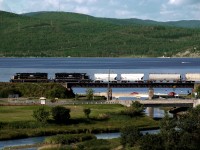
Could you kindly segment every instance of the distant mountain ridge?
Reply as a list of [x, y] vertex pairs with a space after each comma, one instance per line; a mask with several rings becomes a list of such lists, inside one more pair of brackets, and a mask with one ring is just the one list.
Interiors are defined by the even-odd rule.
[[197, 20], [192, 21], [160, 22], [150, 20], [130, 19], [100, 18], [82, 14], [62, 12], [37, 12], [22, 14], [17, 14], [1, 11], [0, 12], [0, 57], [81, 57], [164, 57], [200, 57], [200, 32], [199, 21]]
[[[79, 16], [92, 18], [97, 21], [98, 20], [99, 20], [103, 21], [120, 25], [156, 25], [177, 27], [190, 28], [200, 28], [200, 20], [187, 20], [173, 21], [169, 21], [163, 22], [151, 20], [146, 20], [135, 18], [121, 19], [113, 18], [109, 18], [95, 17], [88, 15], [75, 13], [65, 12], [59, 12], [66, 15], [68, 15]], [[23, 15], [27, 16], [38, 17], [43, 14], [50, 13], [52, 13], [50, 12], [42, 11], [44, 12], [34, 12], [22, 14]], [[54, 13], [60, 13], [58, 12], [53, 12]]]

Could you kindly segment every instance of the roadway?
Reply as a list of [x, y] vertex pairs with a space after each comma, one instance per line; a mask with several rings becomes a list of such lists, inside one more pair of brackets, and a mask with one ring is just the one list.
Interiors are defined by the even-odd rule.
[[[145, 100], [136, 100], [142, 104], [144, 104], [145, 107], [194, 107], [199, 104], [200, 104], [200, 99], [196, 100], [192, 99], [181, 99], [174, 98], [170, 99], [161, 99]], [[112, 103], [116, 103], [121, 104], [126, 106], [130, 106], [132, 104], [133, 100], [113, 100], [109, 101]]]

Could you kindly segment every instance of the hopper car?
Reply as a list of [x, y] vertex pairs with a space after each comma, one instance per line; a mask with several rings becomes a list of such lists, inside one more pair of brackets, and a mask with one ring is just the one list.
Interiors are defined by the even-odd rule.
[[135, 74], [121, 74], [120, 81], [125, 83], [128, 82], [143, 82], [144, 74], [142, 73], [139, 73]]
[[117, 82], [117, 74], [94, 74], [94, 82], [98, 83], [103, 82]]

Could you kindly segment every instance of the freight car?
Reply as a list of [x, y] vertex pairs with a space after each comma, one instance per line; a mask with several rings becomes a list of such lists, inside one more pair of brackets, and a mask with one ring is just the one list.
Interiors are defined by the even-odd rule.
[[48, 79], [48, 74], [46, 73], [16, 73], [12, 78], [11, 76], [10, 82], [46, 82], [50, 81]]
[[142, 73], [136, 73], [132, 74], [121, 74], [120, 80], [122, 80], [120, 81], [124, 83], [129, 82], [143, 82], [144, 74]]
[[101, 82], [117, 82], [117, 74], [102, 74], [98, 73], [100, 74], [94, 74], [94, 82], [100, 83]]
[[148, 81], [153, 82], [181, 82], [181, 76], [180, 74], [172, 73], [157, 73], [159, 74], [155, 73], [150, 73], [149, 76]]
[[188, 82], [200, 82], [200, 73], [186, 73], [185, 76], [185, 81]]
[[55, 82], [91, 82], [91, 80], [89, 76], [85, 73], [55, 73], [54, 83]]

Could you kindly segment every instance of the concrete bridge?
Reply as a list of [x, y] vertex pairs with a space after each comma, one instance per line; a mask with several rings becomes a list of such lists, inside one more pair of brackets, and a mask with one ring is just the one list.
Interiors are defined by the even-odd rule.
[[[112, 98], [127, 97], [131, 97], [135, 98], [146, 97], [148, 98], [149, 94], [148, 96], [148, 93], [137, 93], [123, 92], [112, 92]], [[102, 92], [98, 93], [94, 93], [95, 96], [103, 96], [107, 97], [107, 92]]]
[[[194, 99], [196, 100], [190, 99], [155, 99], [151, 100], [136, 100], [142, 104], [144, 104], [145, 107], [195, 107], [200, 104], [200, 99]], [[124, 105], [128, 107], [131, 105], [134, 100], [112, 100], [107, 102], [110, 103], [108, 102], [112, 103], [116, 103]]]

